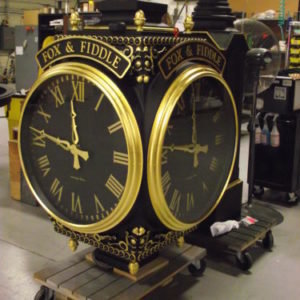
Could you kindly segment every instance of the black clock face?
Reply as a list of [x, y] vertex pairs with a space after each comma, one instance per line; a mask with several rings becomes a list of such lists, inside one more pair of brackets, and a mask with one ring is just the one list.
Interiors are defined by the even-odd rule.
[[53, 76], [37, 87], [31, 96], [27, 104], [23, 115], [20, 140], [23, 164], [32, 187], [42, 204], [64, 221], [86, 225], [101, 221], [109, 217], [118, 205], [125, 188], [128, 172], [128, 150], [122, 123], [112, 104], [103, 90], [83, 76], [72, 73], [64, 72], [62, 74]]
[[221, 82], [212, 77], [205, 77], [193, 82], [184, 92], [179, 99], [170, 119], [163, 144], [161, 166], [161, 182], [166, 202], [170, 211], [181, 223], [194, 223], [204, 218], [215, 205], [223, 190], [233, 164], [236, 142], [236, 119], [235, 112], [230, 95]]

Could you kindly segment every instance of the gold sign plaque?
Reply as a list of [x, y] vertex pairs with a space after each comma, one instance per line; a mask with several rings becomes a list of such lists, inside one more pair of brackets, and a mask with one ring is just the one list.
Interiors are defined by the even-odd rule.
[[183, 64], [188, 61], [199, 61], [204, 63], [210, 66], [214, 69], [219, 73], [223, 73], [226, 65], [226, 59], [224, 55], [216, 48], [212, 45], [206, 42], [202, 41], [189, 41], [178, 44], [167, 52], [158, 63], [160, 70], [165, 79], [169, 79], [174, 72]]
[[91, 60], [100, 64], [109, 70], [119, 78], [123, 78], [128, 71], [131, 65], [131, 60], [120, 51], [106, 43], [91, 37], [75, 36], [77, 37], [66, 37], [66, 38], [57, 40], [41, 50], [37, 54], [36, 59], [41, 69], [44, 69], [56, 62], [63, 59], [76, 57]]

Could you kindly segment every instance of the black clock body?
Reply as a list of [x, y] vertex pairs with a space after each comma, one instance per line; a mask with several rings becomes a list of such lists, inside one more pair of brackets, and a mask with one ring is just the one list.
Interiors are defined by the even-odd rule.
[[[131, 25], [119, 32], [112, 31], [109, 26], [100, 26], [56, 36], [41, 49], [37, 57], [42, 73], [29, 94], [22, 116], [20, 138], [20, 153], [27, 180], [33, 193], [50, 216], [56, 231], [69, 237], [73, 249], [80, 241], [98, 248], [97, 258], [134, 273], [145, 263], [165, 247], [175, 241], [181, 242], [185, 234], [193, 230], [210, 215], [216, 219], [216, 212], [228, 193], [241, 185], [239, 178], [238, 161], [241, 105], [243, 89], [244, 62], [247, 46], [243, 36], [233, 32], [196, 32], [174, 35], [173, 28], [144, 26], [142, 31]], [[241, 198], [237, 195], [237, 203], [229, 206], [239, 212]]]

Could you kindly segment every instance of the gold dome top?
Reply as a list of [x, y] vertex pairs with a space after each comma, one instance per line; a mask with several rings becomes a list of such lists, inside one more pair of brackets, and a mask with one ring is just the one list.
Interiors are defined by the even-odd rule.
[[143, 31], [143, 27], [144, 27], [146, 20], [145, 15], [143, 11], [144, 10], [138, 10], [135, 15], [134, 19], [134, 23], [136, 26], [137, 27], [137, 31]]
[[192, 18], [192, 16], [187, 15], [185, 20], [184, 23], [185, 33], [191, 33], [192, 30], [194, 26], [194, 22]]

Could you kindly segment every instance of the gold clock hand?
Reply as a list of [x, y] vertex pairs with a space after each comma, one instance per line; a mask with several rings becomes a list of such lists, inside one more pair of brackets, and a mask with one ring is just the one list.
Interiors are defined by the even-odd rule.
[[77, 130], [76, 117], [77, 115], [75, 111], [74, 106], [73, 100], [70, 101], [71, 109], [72, 126], [72, 138], [73, 144], [77, 145], [79, 142], [79, 136]]
[[188, 145], [175, 145], [173, 144], [169, 146], [164, 146], [163, 149], [168, 150], [170, 150], [172, 152], [177, 151], [181, 151], [189, 153], [194, 153], [193, 147], [195, 147], [192, 144]]
[[59, 138], [48, 134], [43, 130], [39, 130], [33, 127], [29, 128], [39, 134], [42, 138], [46, 138], [59, 146], [66, 151], [70, 152], [73, 155], [74, 159], [73, 167], [77, 170], [80, 169], [79, 157], [80, 157], [84, 160], [87, 161], [89, 157], [89, 152], [78, 149], [76, 145], [74, 144], [71, 145], [68, 141], [64, 140], [62, 140]]
[[196, 144], [194, 148], [194, 161], [193, 165], [195, 169], [196, 168], [199, 166], [198, 154], [202, 152], [203, 153], [207, 154], [208, 152], [208, 145], [202, 146], [200, 144]]
[[193, 103], [193, 107], [192, 118], [193, 123], [192, 130], [192, 141], [193, 145], [196, 145], [197, 143], [197, 136], [196, 119], [196, 110], [195, 93], [193, 88], [192, 96], [193, 100], [192, 99]]

